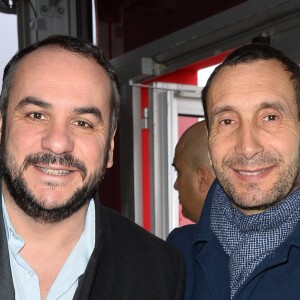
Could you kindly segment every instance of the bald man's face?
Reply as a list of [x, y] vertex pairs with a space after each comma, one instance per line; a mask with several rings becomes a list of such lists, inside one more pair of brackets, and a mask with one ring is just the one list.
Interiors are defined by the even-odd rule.
[[178, 191], [179, 197], [179, 201], [182, 206], [182, 212], [183, 216], [193, 221], [194, 222], [198, 222], [203, 205], [205, 199], [200, 197], [202, 196], [199, 190], [199, 180], [196, 168], [192, 167], [191, 164], [187, 163], [187, 160], [184, 156], [180, 148], [176, 147], [175, 156], [173, 161], [173, 165], [177, 173], [177, 178], [174, 184], [174, 189]]

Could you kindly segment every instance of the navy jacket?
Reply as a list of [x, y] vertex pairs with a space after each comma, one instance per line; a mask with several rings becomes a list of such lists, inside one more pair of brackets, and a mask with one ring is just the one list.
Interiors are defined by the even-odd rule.
[[[210, 213], [212, 200], [216, 186], [220, 183], [216, 180], [212, 186], [207, 196], [199, 223], [193, 225], [189, 225], [173, 230], [168, 237], [167, 241], [176, 246], [183, 255], [185, 259], [186, 267], [186, 284], [185, 299], [222, 300], [230, 300], [229, 258], [223, 249], [218, 240], [210, 228]], [[273, 256], [265, 258], [257, 267], [236, 293], [233, 299], [243, 300], [250, 299], [257, 300], [276, 299], [281, 300], [285, 299], [292, 300], [300, 299], [300, 225], [298, 221], [295, 229], [285, 242], [276, 249]]]
[[[74, 299], [79, 300], [146, 300], [166, 300], [170, 299], [179, 300], [183, 299], [185, 273], [183, 260], [175, 248], [141, 228], [133, 222], [117, 213], [100, 205], [99, 200], [95, 197], [96, 223], [96, 238], [95, 247], [84, 273], [79, 280], [79, 285], [76, 291]], [[0, 203], [0, 300], [14, 300], [14, 287], [10, 267], [6, 236], [2, 214], [2, 207]]]

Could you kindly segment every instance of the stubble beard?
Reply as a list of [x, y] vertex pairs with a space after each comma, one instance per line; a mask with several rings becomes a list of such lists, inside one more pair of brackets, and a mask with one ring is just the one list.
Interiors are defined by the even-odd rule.
[[[283, 159], [276, 154], [263, 154], [250, 160], [246, 159], [245, 157], [239, 156], [232, 157], [225, 159], [222, 163], [222, 171], [214, 167], [215, 174], [224, 190], [234, 205], [241, 210], [248, 211], [264, 211], [275, 205], [284, 199], [289, 193], [297, 188], [300, 184], [300, 174], [299, 170], [300, 158], [300, 151], [298, 155], [289, 165], [287, 165], [278, 172], [276, 180], [270, 188], [266, 190], [262, 190], [259, 182], [253, 182], [238, 186], [237, 185], [228, 174], [228, 170], [230, 170], [232, 166], [243, 168], [250, 165], [256, 167], [270, 165], [279, 165], [283, 163]], [[240, 192], [241, 188], [245, 191]]]

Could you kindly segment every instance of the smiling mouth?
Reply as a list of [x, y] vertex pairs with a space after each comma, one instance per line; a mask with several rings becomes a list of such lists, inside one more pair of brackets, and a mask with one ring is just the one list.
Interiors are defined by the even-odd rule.
[[38, 169], [45, 173], [49, 175], [60, 176], [64, 176], [69, 174], [74, 171], [70, 170], [67, 170], [53, 169], [37, 166]]
[[247, 176], [256, 176], [264, 173], [269, 171], [269, 169], [270, 171], [272, 167], [269, 167], [264, 169], [252, 171], [247, 171], [237, 170], [235, 169], [236, 172], [242, 175]]

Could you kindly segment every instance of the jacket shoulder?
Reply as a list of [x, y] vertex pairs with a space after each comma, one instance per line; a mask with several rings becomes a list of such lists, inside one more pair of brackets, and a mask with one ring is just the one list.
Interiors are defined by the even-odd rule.
[[112, 238], [119, 244], [121, 243], [123, 246], [134, 247], [138, 246], [142, 250], [149, 252], [150, 249], [154, 250], [156, 248], [163, 252], [173, 253], [177, 256], [177, 251], [171, 246], [167, 243], [153, 234], [147, 231], [143, 228], [129, 219], [114, 211], [110, 209], [103, 207], [103, 213], [105, 217], [106, 221], [106, 225], [108, 226], [108, 231], [111, 239]]
[[[100, 236], [99, 234], [97, 249], [99, 260], [98, 264], [101, 268], [102, 272], [98, 273], [96, 281], [103, 287], [101, 294], [106, 295], [103, 299], [140, 299], [141, 296], [145, 299], [181, 299], [184, 291], [185, 272], [184, 261], [182, 257], [174, 247], [161, 239], [155, 236], [124, 216], [105, 207], [101, 207]], [[98, 295], [99, 289], [94, 286], [94, 292]], [[114, 282], [113, 289], [111, 282]]]
[[193, 225], [187, 225], [179, 228], [175, 228], [168, 236], [166, 241], [178, 249], [184, 256], [191, 251], [195, 233], [196, 231], [196, 224], [191, 224]]

